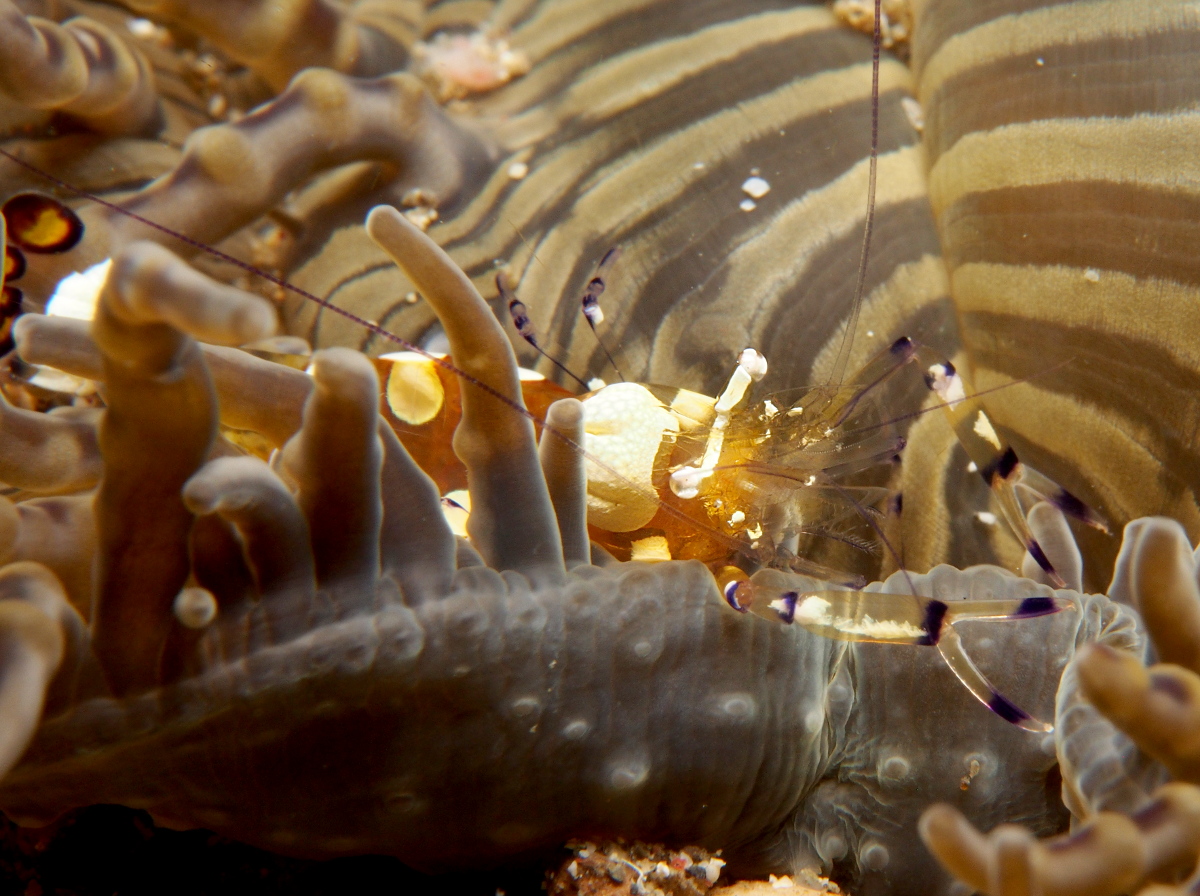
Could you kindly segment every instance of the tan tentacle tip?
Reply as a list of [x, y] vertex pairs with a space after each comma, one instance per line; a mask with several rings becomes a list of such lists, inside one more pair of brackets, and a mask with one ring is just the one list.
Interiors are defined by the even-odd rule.
[[115, 315], [128, 324], [168, 323], [201, 341], [221, 345], [240, 345], [267, 338], [275, 333], [278, 323], [275, 311], [265, 299], [213, 280], [191, 267], [164, 247], [148, 242], [135, 242], [124, 248], [116, 257], [105, 288], [105, 300]]
[[1149, 849], [1136, 822], [1119, 813], [1101, 813], [1074, 834], [1040, 842], [1030, 832], [1013, 825], [1002, 825], [984, 836], [956, 809], [946, 804], [937, 804], [926, 810], [919, 821], [919, 834], [929, 849], [950, 873], [979, 892], [1001, 896], [1036, 893], [1040, 896], [1116, 896], [1130, 891], [1152, 869], [1156, 855]]
[[375, 368], [362, 353], [343, 347], [333, 347], [316, 352], [307, 371], [316, 382], [319, 388], [336, 394], [357, 393], [359, 398], [373, 408], [377, 403], [380, 386]]
[[1146, 670], [1136, 657], [1095, 643], [1084, 648], [1076, 661], [1083, 692], [1115, 725], [1127, 734], [1145, 751], [1160, 761], [1178, 778], [1192, 782], [1200, 782], [1200, 676], [1180, 666], [1161, 664]]
[[0, 571], [0, 718], [5, 722], [0, 728], [0, 777], [4, 776], [18, 760], [32, 737], [41, 715], [47, 690], [66, 652], [65, 638], [59, 622], [46, 611], [56, 603], [65, 603], [65, 593], [57, 578], [43, 566], [31, 562], [9, 564]]

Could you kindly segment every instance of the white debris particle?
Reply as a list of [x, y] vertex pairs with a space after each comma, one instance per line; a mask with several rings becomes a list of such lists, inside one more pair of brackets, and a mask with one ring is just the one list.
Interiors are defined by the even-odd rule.
[[748, 198], [743, 200], [739, 204], [739, 208], [745, 212], [751, 212], [757, 208], [757, 204], [751, 199]]
[[753, 199], [760, 199], [766, 195], [770, 190], [770, 184], [763, 178], [756, 176], [752, 176], [742, 183], [742, 189], [747, 195]]
[[567, 867], [566, 869], [569, 875], [574, 879], [578, 879], [579, 875], [578, 862], [573, 860]]
[[765, 413], [768, 418], [772, 418], [779, 413], [779, 409], [770, 399], [766, 399], [763, 405]]
[[866, 334], [868, 338], [869, 337], [874, 337], [876, 333], [872, 330], [868, 330]]
[[925, 124], [924, 112], [920, 103], [914, 98], [905, 96], [901, 100], [901, 106], [909, 122], [917, 132], [922, 132]]
[[508, 167], [507, 172], [510, 179], [517, 180], [522, 180], [528, 173], [529, 169], [527, 164], [523, 162], [514, 162]]
[[157, 32], [157, 27], [155, 23], [150, 20], [143, 18], [133, 18], [128, 21], [127, 26], [130, 33], [137, 37], [147, 39], [154, 37]]
[[707, 862], [697, 865], [704, 869], [705, 880], [711, 884], [715, 884], [720, 876], [721, 870], [727, 862], [713, 856]]
[[988, 526], [993, 526], [997, 524], [997, 516], [993, 513], [986, 511], [981, 511], [976, 513], [976, 519], [981, 523]]
[[730, 526], [735, 526], [740, 524], [745, 521], [745, 514], [741, 510], [737, 510], [730, 516], [729, 523]]
[[50, 299], [46, 309], [46, 315], [89, 320], [93, 319], [101, 290], [107, 277], [112, 262], [111, 257], [94, 265], [81, 272], [70, 274], [61, 281]]
[[597, 391], [603, 388], [607, 385], [603, 379], [598, 377], [594, 377], [588, 380], [587, 385], [588, 389], [592, 391]]
[[1084, 279], [1092, 283], [1100, 282], [1100, 273], [1097, 269], [1089, 267], [1084, 271]]
[[206, 589], [198, 587], [186, 587], [179, 592], [174, 602], [173, 612], [179, 622], [186, 627], [192, 629], [202, 629], [211, 623], [217, 616], [218, 606], [214, 595]]
[[703, 170], [706, 168], [706, 164], [702, 161], [698, 161], [692, 164], [693, 170]]
[[978, 466], [974, 461], [970, 461], [967, 466], [965, 470], [969, 473], [978, 473]]
[[769, 876], [770, 887], [778, 889], [788, 889], [794, 886], [793, 882], [790, 876], [784, 875], [777, 877], [773, 874]]

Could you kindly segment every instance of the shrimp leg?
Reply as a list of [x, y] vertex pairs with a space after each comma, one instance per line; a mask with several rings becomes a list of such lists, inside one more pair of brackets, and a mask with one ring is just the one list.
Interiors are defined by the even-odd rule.
[[944, 661], [963, 685], [982, 703], [1006, 721], [1031, 732], [1046, 733], [1053, 731], [1053, 726], [1031, 716], [993, 686], [969, 657], [954, 625], [968, 620], [997, 619], [1023, 620], [1052, 614], [1075, 608], [1071, 600], [1060, 596], [1036, 595], [1014, 599], [945, 601], [917, 595], [905, 597], [889, 593], [846, 590], [780, 590], [769, 577], [756, 576], [756, 580], [731, 581], [722, 589], [727, 602], [735, 609], [785, 624], [798, 624], [814, 634], [836, 640], [937, 647]]

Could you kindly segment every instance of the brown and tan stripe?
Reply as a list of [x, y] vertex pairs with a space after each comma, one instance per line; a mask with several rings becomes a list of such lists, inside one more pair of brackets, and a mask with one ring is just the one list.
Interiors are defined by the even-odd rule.
[[[605, 296], [606, 336], [634, 376], [711, 391], [719, 386], [734, 353], [748, 343], [769, 344], [780, 388], [809, 382], [813, 357], [841, 326], [852, 294], [865, 209], [871, 107], [869, 41], [838, 26], [826, 8], [777, 0], [587, 3], [563, 0], [531, 8], [502, 4], [496, 15], [511, 17], [512, 41], [536, 62], [530, 74], [469, 107], [476, 119], [501, 116], [495, 128], [507, 154], [473, 199], [431, 231], [489, 296], [498, 262], [509, 270], [545, 341], [581, 372], [602, 373], [601, 353], [578, 313], [577, 299], [597, 260], [614, 244], [624, 251]], [[918, 138], [899, 105], [912, 88], [906, 69], [893, 61], [883, 64], [879, 239], [868, 278], [868, 289], [884, 284], [896, 269], [938, 254], [925, 196]], [[404, 287], [378, 258], [378, 264], [354, 263], [340, 280], [319, 283], [336, 302], [368, 302], [369, 318], [391, 321], [412, 335], [430, 322], [423, 307], [403, 305]], [[772, 185], [751, 213], [740, 210], [742, 184], [755, 171]], [[925, 290], [945, 313], [945, 284], [935, 265], [918, 268], [933, 278]], [[929, 328], [944, 350], [954, 351], [953, 326]], [[344, 327], [322, 319], [320, 338], [345, 340]], [[519, 182], [506, 173], [514, 160], [529, 166]], [[370, 258], [370, 250], [346, 236], [337, 247], [356, 242], [355, 257]], [[707, 322], [732, 318], [737, 326], [713, 327]], [[875, 344], [895, 334], [880, 327]]]
[[[965, 343], [979, 387], [1003, 387], [987, 398], [988, 409], [1012, 436], [1022, 457], [1100, 506], [1119, 524], [1145, 513], [1169, 513], [1200, 537], [1200, 164], [1195, 148], [1200, 145], [1200, 12], [1193, 3], [1122, 0], [1071, 3], [928, 0], [920, 6], [913, 57], [920, 98], [925, 106], [931, 196]], [[1101, 585], [1116, 544], [1098, 544], [1094, 585]]]

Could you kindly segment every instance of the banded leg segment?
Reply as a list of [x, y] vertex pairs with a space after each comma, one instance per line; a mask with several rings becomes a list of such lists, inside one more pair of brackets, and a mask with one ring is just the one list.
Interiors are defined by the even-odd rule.
[[923, 368], [926, 384], [943, 402], [943, 409], [960, 443], [995, 496], [1006, 522], [1054, 587], [1068, 587], [1029, 526], [1017, 489], [1022, 487], [1036, 501], [1041, 500], [1094, 528], [1107, 533], [1109, 528], [1101, 518], [1078, 498], [1043, 475], [1023, 465], [1011, 445], [1002, 439], [989, 418], [978, 395], [974, 393], [964, 376], [949, 362], [909, 339], [903, 338], [892, 347]]
[[775, 570], [762, 570], [748, 581], [732, 581], [723, 588], [726, 600], [735, 609], [788, 625], [796, 624], [820, 636], [836, 640], [937, 647], [945, 663], [972, 695], [1006, 721], [1031, 732], [1048, 733], [1054, 726], [1031, 716], [993, 686], [970, 658], [954, 625], [962, 621], [990, 619], [1024, 620], [1074, 609], [1071, 600], [1057, 595], [1036, 593], [1036, 586], [1031, 586], [1029, 596], [1011, 599], [945, 601], [930, 597], [870, 591], [834, 590], [796, 590], [796, 580]]

